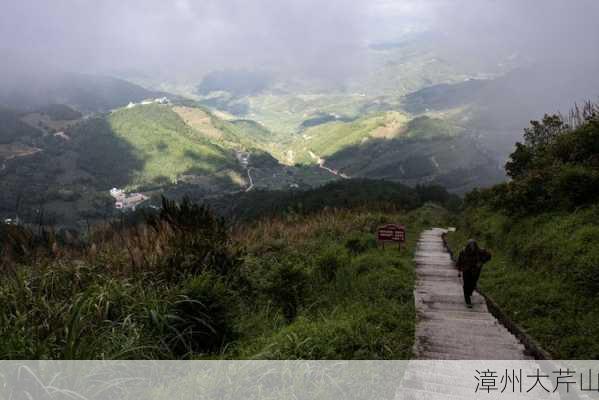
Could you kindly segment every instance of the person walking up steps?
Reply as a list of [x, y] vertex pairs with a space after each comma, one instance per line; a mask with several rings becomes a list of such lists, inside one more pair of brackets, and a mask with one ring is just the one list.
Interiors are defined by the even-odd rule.
[[458, 257], [457, 266], [463, 278], [463, 287], [464, 297], [467, 307], [472, 308], [471, 297], [473, 292], [476, 287], [482, 268], [483, 264], [487, 262], [491, 259], [491, 254], [486, 250], [480, 248], [475, 240], [470, 239], [464, 249], [460, 252]]

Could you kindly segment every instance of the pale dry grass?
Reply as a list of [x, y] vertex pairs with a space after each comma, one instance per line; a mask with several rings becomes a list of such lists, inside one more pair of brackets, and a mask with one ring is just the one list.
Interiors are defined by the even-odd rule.
[[385, 114], [384, 119], [383, 125], [374, 129], [369, 136], [373, 138], [382, 138], [389, 139], [397, 137], [407, 132], [407, 127], [408, 117], [403, 114], [395, 112], [390, 112]]
[[213, 139], [222, 139], [223, 137], [222, 132], [213, 125], [211, 117], [208, 113], [201, 109], [181, 106], [177, 106], [172, 108], [174, 112], [176, 112], [186, 124], [207, 137]]
[[27, 156], [32, 155], [43, 150], [41, 149], [20, 144], [0, 144], [0, 161], [6, 161], [14, 158]]
[[237, 229], [232, 234], [233, 241], [243, 246], [249, 246], [283, 239], [290, 243], [301, 244], [313, 239], [318, 234], [326, 232], [333, 236], [344, 237], [356, 232], [365, 231], [374, 231], [379, 224], [399, 220], [405, 215], [395, 211], [389, 212], [362, 210], [329, 209], [309, 216], [283, 217], [275, 217], [262, 220], [251, 226]]

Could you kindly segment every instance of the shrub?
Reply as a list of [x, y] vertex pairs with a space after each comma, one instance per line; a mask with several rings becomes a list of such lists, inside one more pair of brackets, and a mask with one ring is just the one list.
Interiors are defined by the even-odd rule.
[[572, 257], [569, 261], [576, 284], [585, 291], [588, 295], [593, 296], [599, 291], [599, 247], [597, 244], [597, 239], [599, 236], [599, 227], [595, 226], [585, 226], [578, 229], [571, 239], [573, 243], [577, 243], [577, 248]]
[[338, 245], [325, 246], [325, 245], [316, 260], [316, 269], [319, 277], [326, 282], [330, 282], [335, 279], [338, 270], [342, 268], [347, 267], [350, 263], [350, 259], [345, 248]]
[[413, 278], [400, 261], [395, 265], [389, 263], [385, 266], [377, 266], [377, 269], [372, 271], [368, 274], [359, 277], [354, 284], [356, 290], [362, 298], [372, 301], [383, 298], [401, 303], [408, 303], [412, 301], [413, 297]]
[[371, 252], [359, 255], [352, 260], [351, 266], [357, 275], [386, 268], [389, 266], [392, 261], [388, 258], [391, 258], [386, 254], [396, 250], [390, 249], [384, 252], [382, 249], [380, 253], [375, 252]]
[[296, 317], [301, 306], [302, 306], [306, 288], [308, 287], [309, 278], [305, 271], [299, 266], [289, 260], [284, 260], [273, 265], [269, 274], [268, 283], [266, 290], [275, 304], [281, 308], [285, 319], [289, 322], [293, 321]]
[[225, 286], [221, 278], [211, 273], [205, 273], [190, 280], [177, 295], [174, 301], [169, 304], [166, 315], [159, 319], [154, 316], [153, 321], [162, 332], [170, 350], [178, 357], [185, 357], [193, 353], [206, 353], [220, 349], [224, 343], [233, 339], [235, 335], [232, 323], [232, 318], [234, 305], [232, 301], [235, 297]]
[[363, 253], [369, 249], [377, 247], [377, 242], [375, 238], [372, 234], [360, 233], [356, 233], [349, 237], [345, 242], [345, 246], [349, 252], [355, 255]]
[[531, 126], [525, 130], [525, 144], [518, 143], [506, 166], [506, 172], [513, 180], [486, 190], [478, 191], [466, 196], [467, 203], [471, 206], [490, 205], [496, 209], [517, 215], [533, 214], [549, 210], [567, 210], [586, 205], [598, 199], [596, 188], [599, 183], [599, 117], [596, 106], [589, 103], [581, 114], [575, 112], [570, 118], [573, 125], [566, 124], [563, 118], [557, 115], [545, 116], [542, 122], [531, 121]]
[[[413, 336], [412, 322], [413, 314], [408, 311], [406, 305], [388, 302], [374, 306], [365, 305], [348, 307], [337, 312], [329, 318], [322, 318], [311, 320], [300, 318], [277, 334], [272, 340], [272, 344], [264, 356], [275, 359], [385, 359], [393, 356], [407, 358], [410, 353], [411, 342], [409, 338]], [[403, 317], [409, 318], [404, 321]]]
[[580, 205], [584, 205], [597, 200], [599, 196], [597, 189], [599, 186], [599, 174], [595, 171], [586, 168], [582, 166], [563, 166], [556, 174], [553, 178], [551, 190], [553, 194], [553, 198], [559, 208], [568, 210]]
[[227, 227], [224, 220], [216, 216], [208, 207], [191, 203], [187, 197], [179, 204], [163, 198], [163, 206], [158, 216], [147, 216], [148, 223], [158, 234], [165, 247], [160, 265], [162, 271], [170, 280], [179, 279], [189, 274], [197, 275], [207, 271], [212, 272], [224, 277], [235, 278], [241, 263], [239, 255], [231, 251], [231, 244]]

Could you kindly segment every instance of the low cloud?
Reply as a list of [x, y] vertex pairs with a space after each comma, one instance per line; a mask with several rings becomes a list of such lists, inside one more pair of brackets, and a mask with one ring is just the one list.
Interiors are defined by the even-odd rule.
[[409, 30], [428, 30], [438, 33], [446, 50], [459, 57], [482, 58], [512, 52], [528, 55], [541, 63], [555, 63], [557, 68], [569, 71], [573, 68], [590, 69], [599, 65], [599, 2], [592, 0], [565, 1], [561, 0], [530, 1], [512, 0], [377, 0], [371, 1], [333, 0], [205, 0], [199, 1], [121, 0], [60, 0], [54, 1], [6, 0], [0, 15], [0, 49], [5, 57], [0, 74], [10, 71], [45, 71], [53, 68], [87, 72], [106, 73], [129, 70], [170, 79], [196, 79], [211, 70], [230, 68], [277, 69], [290, 74], [332, 78], [347, 76], [361, 69], [367, 44], [374, 41], [392, 40]]

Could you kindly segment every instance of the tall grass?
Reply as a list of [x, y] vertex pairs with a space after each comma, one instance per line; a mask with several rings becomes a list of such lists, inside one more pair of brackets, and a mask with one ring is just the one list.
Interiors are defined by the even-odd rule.
[[[140, 224], [97, 227], [90, 234], [89, 242], [75, 246], [50, 235], [41, 240], [32, 240], [33, 234], [16, 228], [3, 248], [0, 273], [0, 358], [9, 359], [287, 358], [409, 358], [412, 343], [414, 322], [412, 249], [420, 229], [447, 216], [441, 208], [428, 207], [408, 213], [387, 213], [363, 210], [328, 210], [305, 216], [290, 214], [236, 227], [230, 226], [202, 206], [165, 202], [161, 213]], [[373, 238], [377, 226], [389, 222], [407, 223], [409, 242], [406, 249], [377, 249]]]
[[572, 213], [548, 213], [520, 218], [512, 218], [484, 208], [469, 209], [458, 232], [449, 236], [455, 250], [463, 246], [468, 237], [479, 239], [483, 245], [490, 248], [494, 257], [484, 269], [480, 284], [481, 288], [493, 297], [502, 309], [539, 341], [554, 357], [564, 359], [596, 359], [599, 355], [599, 347], [595, 340], [599, 335], [599, 298], [596, 293], [599, 286], [599, 247], [596, 240], [599, 234], [599, 228], [596, 222], [599, 215], [599, 207], [594, 206], [580, 209]]

